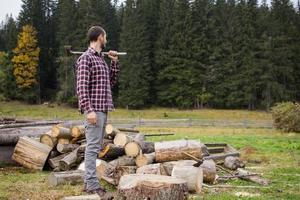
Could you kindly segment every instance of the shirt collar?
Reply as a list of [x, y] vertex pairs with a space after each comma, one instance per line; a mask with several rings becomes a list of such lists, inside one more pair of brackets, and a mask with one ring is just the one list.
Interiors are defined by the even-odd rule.
[[99, 54], [94, 48], [90, 47], [89, 46], [88, 50], [90, 53], [101, 57], [104, 57], [104, 53], [103, 55], [102, 50]]

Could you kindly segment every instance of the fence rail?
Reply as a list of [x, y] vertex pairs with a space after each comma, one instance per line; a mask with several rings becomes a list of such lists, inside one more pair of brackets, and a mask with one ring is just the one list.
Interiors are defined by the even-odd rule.
[[265, 120], [222, 120], [200, 119], [141, 119], [143, 118], [131, 119], [109, 118], [107, 123], [111, 123], [117, 125], [123, 126], [142, 127], [199, 127], [203, 126], [224, 127], [247, 128], [267, 128], [269, 129], [273, 127], [272, 122], [273, 121]]

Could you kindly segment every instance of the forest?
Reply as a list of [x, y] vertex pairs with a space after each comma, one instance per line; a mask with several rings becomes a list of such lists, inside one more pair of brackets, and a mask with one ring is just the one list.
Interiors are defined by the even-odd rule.
[[120, 56], [120, 72], [117, 86], [113, 90], [115, 106], [136, 109], [155, 106], [185, 109], [222, 108], [256, 109], [267, 110], [277, 102], [300, 100], [300, 3], [294, 6], [290, 0], [271, 0], [270, 4], [265, 1], [249, 0], [130, 0], [123, 1], [98, 0], [22, 0], [22, 8], [16, 19], [9, 15], [0, 25], [0, 100], [18, 100], [30, 103], [57, 102], [78, 106], [74, 85], [74, 67], [77, 57], [65, 54], [66, 45], [75, 50], [85, 51], [88, 46], [86, 35], [88, 28], [93, 25], [101, 25], [107, 32], [108, 43], [106, 49], [127, 52], [127, 56]]

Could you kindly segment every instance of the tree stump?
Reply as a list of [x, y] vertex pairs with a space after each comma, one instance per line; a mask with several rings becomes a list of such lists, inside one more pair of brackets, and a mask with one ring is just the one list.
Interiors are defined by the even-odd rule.
[[135, 200], [147, 199], [148, 200], [188, 200], [188, 189], [186, 181], [173, 177], [160, 175], [146, 174], [130, 174], [122, 176], [119, 182], [118, 189], [118, 199]]

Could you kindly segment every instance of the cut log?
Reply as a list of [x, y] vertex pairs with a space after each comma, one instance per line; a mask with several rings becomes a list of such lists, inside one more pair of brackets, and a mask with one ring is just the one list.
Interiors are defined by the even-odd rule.
[[164, 169], [161, 163], [157, 163], [153, 164], [145, 165], [144, 166], [137, 168], [136, 173], [137, 174], [150, 174], [163, 175], [167, 175], [167, 174]]
[[47, 145], [52, 148], [54, 148], [57, 143], [58, 139], [54, 137], [52, 137], [51, 132], [52, 131], [48, 131], [48, 132], [40, 136], [40, 142]]
[[226, 167], [228, 169], [232, 170], [236, 170], [238, 168], [244, 168], [245, 166], [244, 162], [238, 157], [228, 156], [230, 157], [226, 157], [224, 163], [224, 167]]
[[42, 170], [44, 166], [50, 152], [51, 152], [51, 148], [47, 145], [43, 144], [39, 142], [34, 139], [29, 138], [25, 136], [20, 138], [16, 146], [13, 154], [12, 159], [23, 166], [27, 168], [34, 169]]
[[48, 182], [50, 186], [55, 186], [69, 184], [74, 185], [79, 183], [83, 183], [84, 176], [84, 172], [80, 170], [73, 170], [75, 171], [59, 172], [52, 172], [48, 177]]
[[156, 162], [174, 161], [179, 160], [189, 159], [189, 156], [188, 156], [181, 152], [185, 152], [199, 159], [202, 158], [202, 146], [203, 146], [200, 142], [193, 140], [175, 140], [177, 141], [173, 141], [157, 142], [155, 144], [155, 158]]
[[56, 125], [52, 127], [52, 135], [53, 137], [62, 138], [70, 139], [72, 138], [70, 129], [59, 125]]
[[76, 163], [77, 161], [77, 152], [79, 148], [78, 146], [77, 148], [70, 153], [62, 159], [59, 162], [59, 169], [62, 171], [66, 171], [71, 169], [77, 165]]
[[191, 166], [185, 166], [175, 165], [172, 171], [172, 177], [180, 178], [186, 181], [187, 183], [188, 188], [190, 192], [195, 192], [200, 193], [202, 188], [203, 180], [203, 173], [202, 168]]
[[71, 133], [72, 137], [77, 138], [79, 138], [85, 135], [85, 128], [82, 124], [81, 126], [73, 126], [71, 129]]
[[129, 174], [135, 174], [136, 172], [137, 167], [135, 166], [118, 166], [114, 171], [113, 176], [115, 180], [117, 186], [119, 183], [119, 181], [122, 176]]
[[192, 160], [180, 160], [178, 161], [171, 161], [162, 163], [163, 168], [167, 175], [171, 176], [172, 172], [173, 169], [175, 165], [186, 166], [192, 166], [196, 163], [197, 163], [196, 161]]
[[118, 196], [120, 199], [133, 200], [149, 199], [150, 200], [188, 200], [188, 189], [186, 181], [173, 177], [160, 175], [146, 174], [143, 175], [139, 174], [128, 174], [130, 175], [125, 175], [121, 177], [118, 187]]
[[0, 145], [4, 145], [7, 146], [12, 145], [16, 145], [20, 137], [26, 136], [29, 137], [39, 137], [51, 129], [51, 126], [39, 126], [35, 127], [29, 127], [13, 128], [1, 129], [0, 134]]
[[217, 173], [216, 166], [215, 162], [212, 160], [204, 160], [202, 164], [200, 166], [203, 170], [203, 181], [206, 183], [214, 183], [214, 182], [216, 178]]
[[135, 159], [131, 157], [127, 156], [122, 156], [114, 160], [109, 162], [109, 164], [113, 166], [115, 169], [118, 166], [135, 166]]
[[258, 175], [248, 176], [246, 175], [250, 175], [254, 173], [252, 173], [240, 168], [238, 168], [237, 171], [237, 175], [240, 176], [241, 179], [250, 181], [256, 183], [260, 184], [261, 185], [269, 185], [269, 180], [263, 178]]
[[64, 157], [68, 155], [68, 153], [64, 154], [62, 154], [53, 158], [52, 158], [48, 160], [48, 164], [54, 169], [59, 168], [59, 161], [63, 159]]
[[58, 140], [58, 144], [69, 144], [70, 142], [70, 140], [66, 138], [59, 138]]
[[119, 130], [114, 127], [112, 126], [114, 125], [108, 124], [105, 126], [105, 131], [108, 136], [108, 137], [113, 138], [117, 135], [116, 134], [120, 132]]
[[146, 154], [141, 153], [136, 157], [135, 162], [138, 167], [140, 167], [145, 165], [152, 164], [154, 162], [155, 158], [155, 153], [153, 152], [154, 153]]
[[114, 175], [116, 167], [103, 160], [99, 160], [99, 161], [96, 165], [96, 169], [98, 178], [101, 179], [102, 179], [111, 184], [115, 186], [117, 185], [117, 181], [113, 175]]
[[46, 126], [50, 125], [57, 124], [62, 121], [38, 121], [40, 122], [24, 123], [10, 124], [0, 125], [0, 129], [13, 128], [28, 127]]
[[77, 144], [57, 144], [56, 148], [58, 152], [62, 153], [62, 154], [71, 152], [80, 146]]
[[141, 150], [140, 145], [136, 142], [132, 141], [132, 142], [127, 143], [124, 148], [125, 150], [125, 154], [128, 156], [134, 157], [138, 156], [138, 155]]
[[129, 142], [133, 141], [133, 140], [135, 136], [136, 135], [120, 132], [119, 133], [118, 132], [114, 138], [114, 141], [113, 141], [116, 146], [123, 147]]
[[126, 132], [139, 133], [139, 130], [128, 128], [118, 128], [119, 131]]
[[104, 149], [99, 152], [98, 158], [100, 158], [104, 160], [112, 160], [117, 158], [125, 154], [125, 152], [124, 148], [116, 146], [116, 145], [112, 143], [109, 143], [105, 145]]

